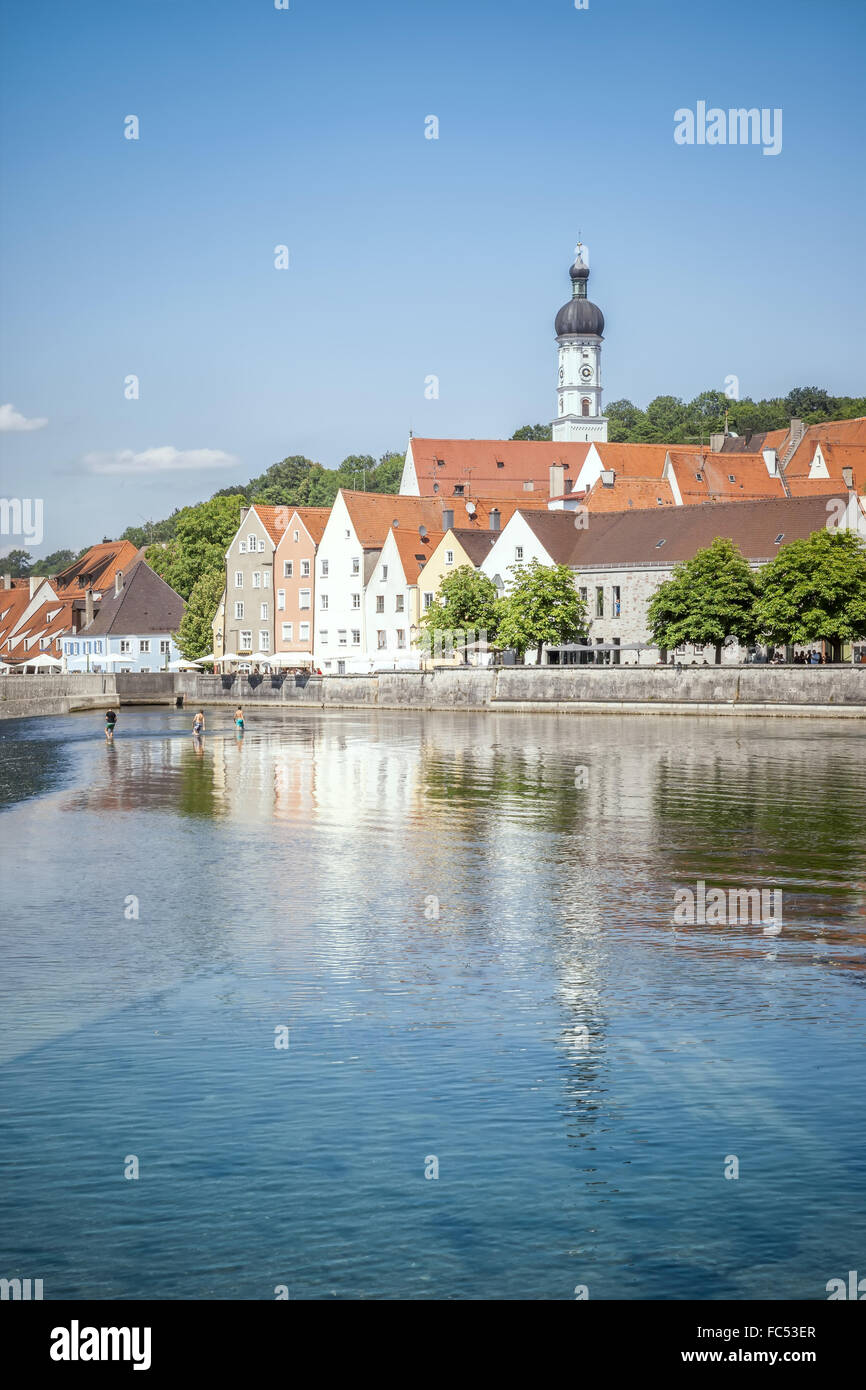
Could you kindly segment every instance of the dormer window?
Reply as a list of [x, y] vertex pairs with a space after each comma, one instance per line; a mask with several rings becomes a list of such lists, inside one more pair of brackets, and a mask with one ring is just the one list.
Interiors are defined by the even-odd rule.
[[701, 472], [700, 471], [695, 474], [695, 477], [697, 481], [701, 481], [703, 480], [703, 476]]
[[454, 487], [454, 495], [460, 496], [464, 495], [464, 485], [460, 484], [456, 484]]
[[729, 482], [733, 483], [737, 482], [736, 481], [735, 475], [729, 474], [728, 477]]
[[665, 539], [662, 539], [658, 542], [657, 543], [656, 548], [659, 549], [665, 545], [666, 541]]
[[785, 536], [783, 532], [777, 535], [774, 542], [775, 545], [779, 545]]
[[496, 463], [497, 468], [502, 469], [506, 466], [505, 465], [504, 461], [497, 460]]
[[436, 459], [436, 467], [445, 467], [445, 459]]

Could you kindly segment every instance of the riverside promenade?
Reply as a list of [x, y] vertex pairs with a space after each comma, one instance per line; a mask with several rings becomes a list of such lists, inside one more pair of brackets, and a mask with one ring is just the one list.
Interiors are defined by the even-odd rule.
[[317, 711], [346, 708], [449, 710], [578, 714], [582, 712], [718, 714], [866, 718], [866, 665], [798, 666], [615, 667], [613, 666], [453, 668], [430, 671], [318, 677], [293, 675], [229, 676], [182, 673], [9, 676], [0, 679], [0, 718], [20, 718], [146, 704], [192, 707], [236, 706]]

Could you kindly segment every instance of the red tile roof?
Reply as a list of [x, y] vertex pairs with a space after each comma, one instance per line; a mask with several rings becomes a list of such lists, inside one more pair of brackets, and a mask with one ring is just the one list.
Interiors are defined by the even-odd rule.
[[454, 496], [454, 486], [463, 486], [466, 496], [515, 497], [524, 491], [524, 483], [532, 483], [532, 490], [548, 495], [550, 466], [556, 465], [566, 466], [566, 476], [576, 478], [590, 445], [586, 443], [549, 442], [478, 439], [434, 439], [413, 437], [410, 446], [420, 493], [424, 497], [435, 496], [445, 499]]
[[128, 570], [139, 553], [137, 547], [129, 540], [100, 543], [91, 547], [68, 567], [52, 578], [52, 583], [58, 592], [65, 590], [83, 593], [89, 588], [105, 593], [113, 586], [116, 572]]
[[398, 527], [393, 533], [407, 584], [412, 585], [416, 583], [421, 572], [445, 533], [440, 531], [428, 531], [423, 539], [418, 532]]

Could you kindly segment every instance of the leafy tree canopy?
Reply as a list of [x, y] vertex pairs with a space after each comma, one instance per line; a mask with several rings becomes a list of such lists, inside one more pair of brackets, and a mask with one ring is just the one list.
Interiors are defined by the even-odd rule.
[[455, 639], [435, 634], [466, 633], [465, 641], [477, 640], [470, 634], [486, 630], [487, 641], [492, 641], [496, 634], [498, 599], [496, 588], [487, 576], [467, 563], [458, 567], [443, 579], [432, 605], [421, 618], [426, 640], [435, 651], [438, 645]]
[[14, 578], [27, 578], [32, 570], [33, 562], [30, 553], [20, 548], [16, 548], [9, 551], [2, 558], [2, 572]]
[[742, 643], [752, 640], [756, 632], [755, 608], [758, 589], [758, 580], [739, 550], [728, 538], [716, 538], [709, 547], [699, 551], [689, 560], [675, 566], [671, 578], [659, 586], [648, 605], [648, 622], [657, 646], [672, 649], [683, 643], [710, 643], [716, 648], [716, 661], [720, 660], [722, 647], [727, 637], [734, 636]]
[[840, 659], [842, 642], [866, 636], [866, 546], [853, 532], [822, 529], [809, 537], [784, 545], [775, 557], [761, 572], [756, 616], [759, 630], [767, 639], [774, 642], [807, 644], [818, 641], [829, 641], [835, 659]]
[[196, 582], [211, 571], [224, 572], [225, 552], [238, 527], [240, 508], [244, 503], [243, 496], [214, 496], [210, 501], [182, 509], [177, 515], [175, 536], [166, 543], [157, 543], [149, 547], [146, 554], [147, 562], [185, 599], [189, 599]]
[[552, 440], [552, 429], [550, 425], [538, 424], [533, 425], [526, 425], [515, 431], [511, 438], [515, 440], [543, 442]]
[[176, 636], [177, 644], [185, 658], [192, 660], [213, 650], [213, 637], [212, 624], [224, 589], [224, 573], [221, 568], [208, 570], [194, 585]]
[[578, 640], [587, 631], [587, 617], [585, 607], [578, 594], [571, 571], [564, 565], [544, 566], [536, 558], [527, 565], [519, 564], [510, 567], [514, 584], [498, 606], [497, 645], [514, 649], [522, 662], [528, 647], [536, 646], [539, 662], [544, 643], [557, 645]]

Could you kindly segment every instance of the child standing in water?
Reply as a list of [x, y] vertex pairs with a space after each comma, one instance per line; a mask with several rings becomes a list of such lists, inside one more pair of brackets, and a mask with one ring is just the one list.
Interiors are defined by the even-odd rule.
[[199, 711], [195, 716], [192, 728], [193, 735], [196, 737], [200, 737], [204, 731], [205, 723], [205, 717], [203, 711]]
[[236, 728], [241, 734], [244, 730], [245, 724], [243, 711], [240, 705], [236, 710], [234, 718]]
[[113, 740], [114, 731], [117, 720], [117, 714], [113, 709], [109, 709], [106, 713], [105, 718], [105, 732], [106, 738], [109, 742]]

